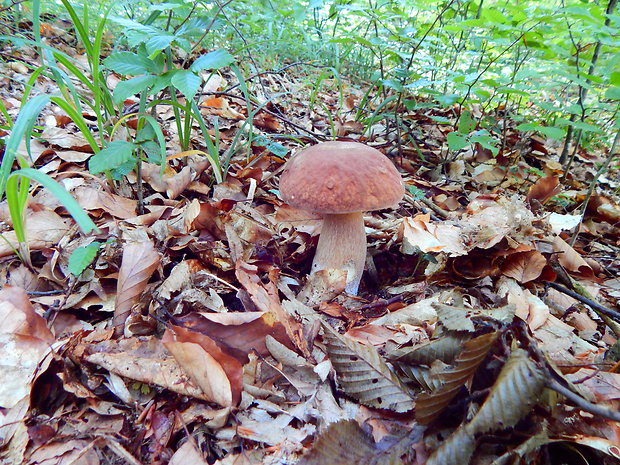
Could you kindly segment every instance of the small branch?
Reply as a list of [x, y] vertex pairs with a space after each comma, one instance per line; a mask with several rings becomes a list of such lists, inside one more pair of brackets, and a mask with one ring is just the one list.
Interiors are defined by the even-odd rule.
[[545, 284], [573, 298], [590, 307], [594, 310], [610, 317], [620, 322], [620, 312], [615, 311], [610, 309], [567, 288], [557, 283], [553, 282], [546, 282]]
[[613, 421], [620, 422], [620, 413], [604, 407], [593, 404], [580, 396], [561, 384], [555, 379], [552, 378], [546, 381], [546, 385], [548, 388], [553, 390], [565, 397], [583, 410], [597, 416], [599, 416]]

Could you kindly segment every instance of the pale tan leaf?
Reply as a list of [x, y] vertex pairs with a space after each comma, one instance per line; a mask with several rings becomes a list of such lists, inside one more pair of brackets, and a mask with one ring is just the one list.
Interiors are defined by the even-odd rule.
[[75, 352], [84, 352], [84, 359], [88, 362], [93, 363], [115, 374], [144, 383], [160, 386], [183, 395], [205, 400], [209, 400], [198, 386], [188, 379], [187, 375], [181, 368], [176, 360], [164, 346], [159, 339], [152, 337], [143, 337], [100, 342], [100, 343], [77, 346]]
[[538, 251], [532, 250], [533, 251], [520, 252], [509, 255], [501, 266], [501, 270], [504, 275], [511, 277], [521, 283], [526, 283], [538, 278], [541, 274], [547, 262], [546, 258]]
[[444, 335], [437, 339], [410, 347], [403, 348], [393, 351], [389, 354], [389, 358], [395, 361], [416, 364], [424, 364], [429, 365], [436, 360], [440, 360], [446, 363], [451, 363], [462, 350], [464, 342], [470, 339], [469, 335], [461, 333], [452, 332]]
[[160, 261], [160, 255], [156, 250], [152, 242], [137, 242], [127, 244], [123, 251], [123, 256], [118, 278], [115, 309], [113, 322], [116, 334], [122, 333], [123, 326], [132, 308], [139, 300], [141, 295], [154, 271], [158, 268]]
[[331, 424], [327, 430], [317, 439], [312, 448], [297, 464], [302, 465], [399, 465], [411, 462], [412, 457], [407, 457], [408, 453], [412, 453], [414, 442], [412, 438], [406, 436], [397, 441], [387, 448], [377, 446], [371, 435], [367, 433], [353, 420], [345, 420]]
[[[247, 352], [242, 352], [230, 346], [226, 343], [226, 339], [216, 341], [217, 335], [212, 338], [208, 335], [198, 331], [179, 326], [171, 325], [166, 331], [163, 338], [167, 348], [169, 340], [179, 343], [184, 343], [197, 344], [203, 349], [217, 362], [224, 372], [227, 378], [227, 387], [230, 391], [232, 396], [232, 402], [236, 405], [241, 399], [241, 394], [243, 387], [243, 369], [242, 364], [247, 361]], [[200, 376], [204, 374], [201, 368], [197, 368], [194, 366], [188, 366], [185, 359], [181, 360], [177, 358], [183, 367], [201, 387], [210, 384], [214, 380], [200, 380]], [[177, 352], [172, 351], [176, 358]], [[228, 406], [228, 404], [222, 404], [221, 405]], [[211, 372], [208, 376], [212, 376]]]
[[0, 407], [7, 408], [12, 408], [23, 398], [30, 394], [31, 384], [39, 371], [41, 362], [51, 350], [50, 345], [55, 339], [47, 327], [45, 320], [39, 315], [35, 311], [23, 289], [8, 287], [0, 291], [0, 351], [2, 358], [0, 365]]
[[437, 448], [429, 458], [425, 465], [464, 465], [468, 464], [475, 448], [475, 440], [472, 434], [468, 431], [466, 427], [460, 427]]
[[[55, 246], [70, 231], [70, 226], [57, 214], [53, 211], [49, 210], [34, 211], [29, 209], [26, 211], [25, 226], [26, 240], [30, 250], [39, 250]], [[14, 231], [8, 231], [2, 233], [3, 238], [0, 242], [0, 257], [14, 254], [14, 247], [18, 246], [17, 236]]]
[[447, 330], [460, 331], [474, 332], [475, 328], [471, 319], [473, 312], [471, 309], [438, 303], [433, 303], [432, 306], [437, 312], [439, 320]]
[[567, 270], [574, 273], [578, 273], [582, 276], [587, 277], [593, 276], [593, 271], [590, 266], [580, 254], [560, 237], [556, 236], [553, 241], [553, 251], [557, 254], [559, 263]]
[[469, 424], [472, 433], [482, 433], [512, 427], [524, 416], [529, 412], [538, 399], [545, 382], [544, 373], [528, 355], [523, 349], [515, 349], [504, 365], [489, 395]]
[[330, 360], [337, 374], [337, 380], [347, 394], [365, 405], [402, 412], [408, 411], [413, 408], [413, 399], [408, 390], [391, 370], [374, 347], [360, 344], [345, 336], [339, 334], [326, 324], [324, 324], [324, 337]]
[[163, 340], [166, 347], [172, 354], [195, 384], [199, 386], [207, 399], [224, 407], [232, 406], [233, 402], [233, 396], [230, 382], [221, 364], [204, 349], [199, 345], [195, 343], [183, 342], [178, 342], [174, 341], [172, 334], [167, 332]]
[[168, 464], [171, 465], [208, 465], [208, 462], [204, 459], [202, 454], [192, 439], [190, 439], [175, 451]]
[[416, 419], [423, 424], [427, 424], [434, 420], [450, 403], [467, 380], [471, 378], [480, 364], [484, 359], [489, 351], [497, 336], [497, 332], [493, 332], [476, 337], [463, 344], [463, 351], [456, 359], [452, 367], [439, 374], [439, 378], [443, 381], [443, 385], [436, 391], [429, 394], [424, 393], [418, 396], [416, 400]]

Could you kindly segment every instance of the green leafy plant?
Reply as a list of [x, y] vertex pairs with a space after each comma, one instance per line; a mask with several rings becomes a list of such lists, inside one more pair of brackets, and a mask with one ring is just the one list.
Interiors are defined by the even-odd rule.
[[[31, 181], [36, 181], [56, 197], [72, 216], [84, 233], [98, 230], [93, 222], [70, 194], [59, 184], [47, 175], [29, 167], [27, 161], [16, 154], [21, 140], [26, 139], [26, 148], [30, 151], [29, 141], [31, 137], [35, 122], [44, 106], [50, 101], [46, 95], [39, 95], [26, 102], [22, 107], [19, 115], [12, 127], [11, 135], [7, 138], [0, 169], [0, 200], [6, 195], [7, 201], [15, 233], [19, 244], [15, 247], [19, 252], [23, 260], [29, 262], [26, 233], [27, 229], [24, 216], [30, 191]], [[13, 170], [13, 164], [17, 157], [21, 169]]]

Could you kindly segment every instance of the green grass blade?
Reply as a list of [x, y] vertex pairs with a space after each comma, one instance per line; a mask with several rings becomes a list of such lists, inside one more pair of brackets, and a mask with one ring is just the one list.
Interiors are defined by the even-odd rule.
[[87, 141], [95, 153], [99, 152], [101, 148], [97, 143], [86, 123], [86, 121], [80, 112], [77, 111], [75, 107], [65, 100], [59, 97], [51, 97], [50, 100], [63, 109], [80, 130]]
[[57, 182], [47, 175], [35, 169], [29, 168], [23, 168], [12, 173], [9, 178], [13, 183], [13, 178], [24, 177], [39, 183], [54, 195], [71, 215], [84, 233], [89, 233], [92, 231], [99, 232], [99, 230], [91, 219], [73, 197]]
[[7, 139], [3, 158], [0, 167], [0, 201], [4, 195], [7, 183], [17, 152], [19, 146], [24, 136], [28, 142], [35, 122], [44, 106], [49, 102], [50, 98], [46, 95], [38, 95], [27, 102], [22, 108], [12, 130], [11, 134]]

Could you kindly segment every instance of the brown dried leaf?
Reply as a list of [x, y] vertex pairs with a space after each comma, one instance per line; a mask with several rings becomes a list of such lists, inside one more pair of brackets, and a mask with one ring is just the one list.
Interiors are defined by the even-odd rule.
[[369, 406], [403, 412], [413, 409], [413, 399], [407, 388], [390, 369], [374, 347], [360, 344], [345, 336], [339, 334], [326, 324], [323, 324], [325, 342], [330, 360], [337, 374], [337, 380], [347, 394], [353, 397], [363, 404]]
[[[57, 245], [62, 238], [67, 235], [70, 228], [64, 220], [52, 210], [43, 210], [35, 211], [28, 209], [26, 213], [25, 224], [26, 241], [30, 250], [39, 250]], [[2, 234], [4, 240], [0, 240], [0, 257], [14, 254], [14, 247], [18, 246], [17, 236], [14, 231], [9, 231]]]
[[528, 413], [536, 402], [544, 386], [544, 373], [528, 355], [524, 349], [515, 349], [504, 365], [489, 395], [467, 427], [473, 434], [489, 432], [514, 426], [520, 419]]
[[548, 176], [538, 179], [529, 189], [526, 198], [527, 204], [534, 210], [538, 209], [550, 199], [561, 191], [561, 187], [559, 183], [559, 178], [556, 176]]
[[172, 353], [175, 358], [193, 382], [199, 386], [207, 400], [218, 404], [225, 407], [233, 406], [233, 395], [231, 383], [222, 365], [199, 344], [191, 342], [183, 342], [175, 341], [175, 336], [171, 331], [167, 330], [162, 340], [167, 349]]
[[473, 435], [468, 431], [466, 427], [460, 427], [453, 434], [441, 443], [440, 447], [437, 448], [429, 458], [425, 465], [464, 465], [468, 464], [473, 453], [476, 445]]
[[[228, 379], [228, 383], [232, 393], [232, 400], [236, 405], [240, 400], [243, 385], [242, 374], [242, 365], [247, 362], [247, 354], [243, 353], [239, 354], [237, 350], [231, 348], [224, 343], [213, 339], [204, 334], [182, 327], [172, 325], [164, 336], [167, 342], [173, 338], [165, 336], [169, 332], [174, 334], [174, 341], [180, 343], [197, 344], [209, 354], [223, 369]], [[197, 372], [193, 365], [190, 372], [187, 365], [182, 363], [182, 365], [192, 376], [197, 381], [202, 374], [202, 370]], [[198, 384], [202, 387], [207, 381], [202, 381]], [[175, 356], [176, 358], [176, 353], [171, 350]], [[220, 404], [226, 406], [229, 404]]]
[[439, 375], [440, 379], [444, 382], [441, 388], [429, 394], [424, 393], [418, 396], [415, 409], [416, 419], [423, 424], [428, 424], [432, 421], [447, 407], [466, 381], [471, 378], [480, 364], [484, 359], [489, 351], [497, 336], [497, 332], [493, 332], [476, 337], [463, 344], [463, 350], [454, 363], [452, 367], [446, 370]]
[[580, 274], [583, 277], [593, 277], [593, 270], [577, 251], [567, 243], [560, 237], [556, 236], [553, 241], [553, 251], [557, 254], [559, 262], [565, 269], [571, 272]]
[[289, 338], [301, 352], [307, 357], [311, 357], [307, 342], [303, 334], [303, 329], [300, 323], [298, 322], [284, 310], [280, 302], [277, 289], [271, 280], [268, 284], [263, 284], [258, 276], [256, 267], [243, 262], [237, 262], [236, 275], [239, 281], [250, 296], [253, 302], [259, 310], [273, 314], [276, 320], [283, 325]]
[[328, 429], [321, 434], [309, 452], [300, 459], [298, 465], [399, 465], [412, 462], [405, 456], [412, 451], [413, 439], [405, 436], [387, 448], [377, 446], [371, 435], [362, 430], [354, 420], [345, 420], [330, 424]]
[[521, 283], [527, 283], [539, 277], [547, 263], [546, 258], [538, 251], [533, 250], [531, 251], [521, 252], [510, 254], [502, 265], [501, 270], [504, 275], [511, 277]]
[[276, 318], [275, 314], [271, 312], [229, 312], [227, 313], [209, 313], [191, 314], [184, 318], [179, 319], [185, 326], [208, 336], [219, 343], [236, 350], [243, 354], [243, 363], [247, 362], [247, 354], [254, 351], [264, 356], [269, 354], [265, 344], [265, 337], [270, 336], [290, 348], [294, 347], [289, 338], [284, 327]]
[[3, 355], [0, 365], [0, 407], [11, 408], [30, 393], [31, 384], [40, 368], [40, 362], [50, 350], [49, 346], [55, 339], [47, 327], [46, 321], [39, 315], [35, 311], [23, 289], [8, 287], [0, 291], [0, 351]]
[[115, 335], [122, 333], [123, 326], [132, 308], [139, 300], [141, 295], [154, 271], [158, 268], [160, 261], [160, 257], [152, 242], [147, 241], [143, 242], [136, 242], [127, 244], [123, 251], [123, 256], [118, 278], [116, 301], [113, 322], [115, 329]]
[[144, 383], [160, 386], [183, 395], [208, 400], [199, 387], [190, 381], [172, 355], [168, 352], [159, 339], [152, 337], [135, 338], [100, 342], [95, 344], [79, 345], [75, 348], [74, 353], [84, 353], [84, 359], [118, 375]]
[[470, 336], [462, 333], [451, 332], [437, 339], [410, 347], [398, 349], [391, 352], [389, 356], [391, 360], [407, 363], [416, 364], [424, 364], [429, 365], [436, 360], [440, 360], [446, 363], [451, 363], [462, 350], [464, 342], [470, 339]]

